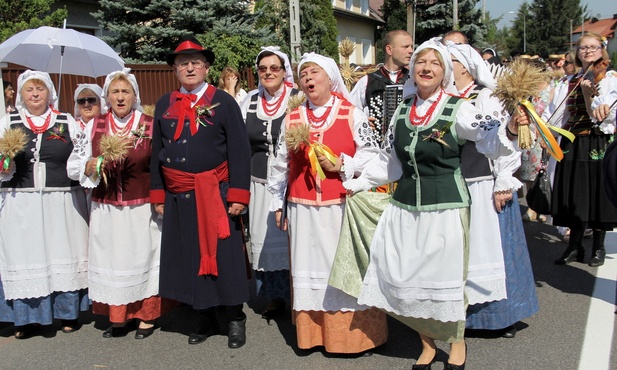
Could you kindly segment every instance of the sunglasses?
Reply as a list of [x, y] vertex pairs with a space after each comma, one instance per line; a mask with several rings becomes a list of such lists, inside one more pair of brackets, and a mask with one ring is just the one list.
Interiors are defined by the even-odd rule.
[[83, 105], [87, 102], [92, 105], [96, 103], [98, 100], [98, 98], [94, 97], [90, 97], [86, 98], [80, 98], [76, 100], [76, 101], [78, 105]]
[[[271, 65], [269, 68], [271, 72], [276, 73], [282, 70], [283, 68], [283, 66], [277, 65]], [[268, 67], [266, 66], [258, 66], [258, 68], [257, 68], [260, 73], [265, 73], [268, 71]]]

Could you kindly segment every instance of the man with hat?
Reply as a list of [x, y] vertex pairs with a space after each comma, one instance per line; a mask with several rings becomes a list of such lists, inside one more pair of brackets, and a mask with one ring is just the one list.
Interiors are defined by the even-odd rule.
[[241, 112], [233, 97], [205, 82], [205, 78], [215, 57], [213, 52], [205, 49], [194, 37], [190, 36], [183, 39], [173, 53], [167, 54], [167, 60], [181, 85], [180, 89], [162, 96], [156, 104], [152, 145], [151, 170], [151, 200], [163, 221], [160, 270], [160, 295], [191, 305], [198, 311], [200, 320], [197, 330], [188, 337], [188, 344], [197, 344], [220, 332], [229, 332], [228, 346], [233, 349], [243, 346], [246, 340], [245, 329], [246, 315], [242, 312], [243, 305], [248, 299], [248, 281], [240, 217], [249, 202], [250, 166], [250, 146]]

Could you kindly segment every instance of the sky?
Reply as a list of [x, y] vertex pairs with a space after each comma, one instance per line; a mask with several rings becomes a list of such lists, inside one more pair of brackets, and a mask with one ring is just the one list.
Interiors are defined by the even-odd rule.
[[[503, 14], [504, 15], [502, 19], [498, 24], [499, 27], [510, 26], [516, 17], [517, 12], [524, 0], [480, 0], [479, 5], [485, 4], [485, 11], [490, 12], [491, 18], [496, 18]], [[590, 15], [598, 17], [599, 19], [610, 18], [615, 14], [617, 14], [617, 1], [611, 0], [591, 0], [589, 1], [581, 1], [582, 6], [587, 5], [588, 11]], [[514, 11], [514, 14], [508, 14], [509, 11]], [[530, 4], [533, 1], [529, 0]]]

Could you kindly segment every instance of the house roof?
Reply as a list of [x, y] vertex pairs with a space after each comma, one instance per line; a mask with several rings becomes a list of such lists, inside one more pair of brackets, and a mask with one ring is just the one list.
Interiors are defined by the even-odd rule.
[[381, 18], [383, 19], [383, 14], [381, 11], [381, 7], [383, 6], [384, 0], [369, 0], [369, 8], [373, 11]]
[[586, 32], [593, 32], [598, 34], [607, 38], [615, 38], [615, 30], [617, 26], [617, 13], [612, 18], [600, 19], [592, 18], [591, 20], [584, 22], [584, 27], [580, 26], [573, 30], [573, 33], [580, 33], [584, 30]]

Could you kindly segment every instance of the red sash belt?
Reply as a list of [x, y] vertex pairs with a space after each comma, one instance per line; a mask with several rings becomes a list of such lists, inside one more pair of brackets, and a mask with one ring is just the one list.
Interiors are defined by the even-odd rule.
[[165, 167], [162, 167], [168, 190], [174, 193], [180, 193], [195, 190], [197, 219], [200, 251], [200, 265], [198, 275], [209, 275], [218, 276], [216, 257], [218, 239], [224, 239], [230, 236], [229, 218], [220, 194], [219, 186], [220, 182], [228, 181], [228, 166], [226, 161], [215, 169], [195, 174]]

